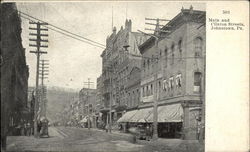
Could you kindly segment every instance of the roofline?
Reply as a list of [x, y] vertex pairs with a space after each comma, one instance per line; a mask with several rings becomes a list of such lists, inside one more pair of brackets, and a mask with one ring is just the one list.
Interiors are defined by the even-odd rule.
[[[185, 13], [190, 13], [191, 10], [193, 14], [200, 14], [205, 15], [206, 11], [195, 10], [187, 9], [181, 9], [181, 12], [179, 13], [164, 26], [160, 29], [165, 30], [169, 27], [169, 25], [173, 24], [176, 20], [177, 20]], [[152, 45], [152, 44], [155, 40], [155, 38], [151, 36], [149, 39], [148, 39], [142, 44], [138, 47], [141, 54], [143, 54], [144, 51], [146, 47]]]

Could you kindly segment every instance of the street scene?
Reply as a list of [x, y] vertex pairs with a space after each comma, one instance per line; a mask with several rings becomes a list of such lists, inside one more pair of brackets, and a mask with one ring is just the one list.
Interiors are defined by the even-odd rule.
[[206, 38], [206, 8], [204, 3], [156, 2], [121, 2], [39, 2], [1, 3], [1, 151], [108, 151], [179, 152], [203, 152], [205, 140], [205, 108]]

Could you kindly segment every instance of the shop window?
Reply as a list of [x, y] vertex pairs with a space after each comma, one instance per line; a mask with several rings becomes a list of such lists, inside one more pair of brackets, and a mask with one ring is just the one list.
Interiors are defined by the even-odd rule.
[[197, 37], [196, 39], [195, 37], [194, 44], [194, 49], [195, 55], [194, 53], [195, 57], [201, 57], [202, 55], [202, 49], [203, 41], [201, 37]]
[[195, 72], [194, 75], [194, 92], [199, 93], [201, 88], [201, 72]]

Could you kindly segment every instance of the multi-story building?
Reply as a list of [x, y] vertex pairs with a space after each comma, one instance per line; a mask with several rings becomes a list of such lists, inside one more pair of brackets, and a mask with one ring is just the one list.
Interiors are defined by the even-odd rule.
[[101, 55], [102, 59], [102, 77], [103, 87], [102, 91], [103, 95], [103, 99], [102, 102], [104, 103], [101, 111], [103, 115], [103, 122], [109, 121], [107, 116], [111, 107], [112, 117], [112, 122], [115, 122], [118, 118], [122, 116], [123, 111], [126, 110], [127, 102], [127, 93], [125, 89], [125, 86], [128, 80], [128, 76], [133, 67], [140, 67], [141, 61], [141, 56], [139, 51], [138, 46], [144, 42], [148, 37], [140, 33], [132, 32], [132, 20], [126, 20], [125, 24], [125, 28], [121, 27], [118, 33], [116, 33], [116, 27], [113, 28], [113, 33], [107, 38], [106, 43], [106, 48]]
[[162, 137], [170, 137], [177, 138], [182, 137], [185, 139], [195, 139], [197, 136], [198, 125], [200, 120], [201, 105], [204, 100], [204, 85], [205, 47], [206, 34], [205, 23], [205, 12], [203, 11], [194, 10], [191, 6], [190, 9], [182, 9], [181, 12], [160, 29], [165, 32], [159, 32], [160, 39], [152, 37], [145, 42], [139, 48], [142, 55], [141, 82], [141, 100], [143, 103], [136, 112], [132, 113], [131, 119], [126, 121], [135, 123], [142, 122], [153, 123], [153, 104], [156, 100], [158, 107], [158, 134]]
[[16, 7], [15, 3], [0, 3], [1, 11], [1, 44], [0, 49], [1, 47], [1, 145], [3, 149], [5, 149], [6, 143], [6, 139], [7, 133], [10, 133], [18, 135], [19, 134], [14, 128], [18, 125], [22, 125], [27, 122], [28, 111], [27, 107], [28, 89], [28, 85], [29, 69], [26, 63], [25, 54], [25, 50], [22, 45], [21, 32], [21, 20]]
[[128, 76], [128, 81], [125, 85], [125, 89], [127, 94], [127, 100], [126, 106], [127, 104], [127, 109], [125, 110], [128, 110], [136, 108], [141, 104], [140, 95], [140, 89], [141, 75], [141, 71], [139, 67], [134, 67], [130, 72]]
[[90, 122], [92, 127], [96, 127], [96, 108], [98, 103], [97, 102], [97, 91], [96, 89], [92, 89], [84, 88], [80, 90], [79, 95], [79, 103], [81, 103], [81, 110], [83, 111], [83, 115], [84, 117], [88, 117], [90, 118]]

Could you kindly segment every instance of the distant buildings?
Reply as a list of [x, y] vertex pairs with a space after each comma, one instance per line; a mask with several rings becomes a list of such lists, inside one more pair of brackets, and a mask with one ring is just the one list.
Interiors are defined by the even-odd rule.
[[95, 128], [96, 127], [96, 123], [97, 119], [96, 119], [99, 113], [97, 112], [96, 114], [96, 108], [98, 103], [97, 102], [97, 94], [96, 89], [92, 89], [84, 88], [80, 90], [79, 95], [79, 100], [81, 105], [81, 109], [83, 112], [83, 117], [88, 117], [85, 119], [88, 119], [89, 117], [90, 122], [90, 126]]
[[11, 134], [14, 135], [20, 135], [21, 130], [17, 130], [18, 126], [22, 126], [28, 121], [28, 117], [29, 111], [27, 107], [28, 89], [28, 85], [29, 69], [26, 63], [25, 54], [25, 50], [22, 45], [21, 32], [21, 20], [18, 14], [17, 9], [15, 3], [0, 3], [1, 11], [1, 47], [0, 45], [1, 51], [1, 145], [4, 150], [6, 143], [6, 136]]
[[[102, 74], [98, 81], [98, 94], [102, 94], [104, 98], [99, 98], [102, 106], [101, 110], [102, 116], [102, 121], [109, 123], [107, 116], [111, 109], [112, 115], [112, 122], [114, 126], [117, 121], [125, 126], [132, 126], [135, 124], [152, 124], [153, 120], [153, 102], [157, 99], [158, 107], [158, 133], [160, 137], [191, 139], [196, 139], [198, 133], [201, 116], [202, 102], [204, 102], [204, 92], [205, 87], [204, 78], [205, 74], [204, 70], [205, 64], [206, 37], [205, 20], [206, 12], [202, 11], [194, 10], [191, 6], [190, 9], [181, 9], [181, 12], [160, 29], [167, 32], [159, 32], [160, 37], [158, 41], [158, 49], [154, 36], [149, 38], [137, 33], [131, 32], [131, 21], [126, 21], [125, 25], [125, 29], [121, 29], [116, 35], [116, 27], [113, 32], [107, 39], [107, 47], [103, 52], [101, 56], [103, 61]], [[112, 105], [110, 108], [110, 102]]]

